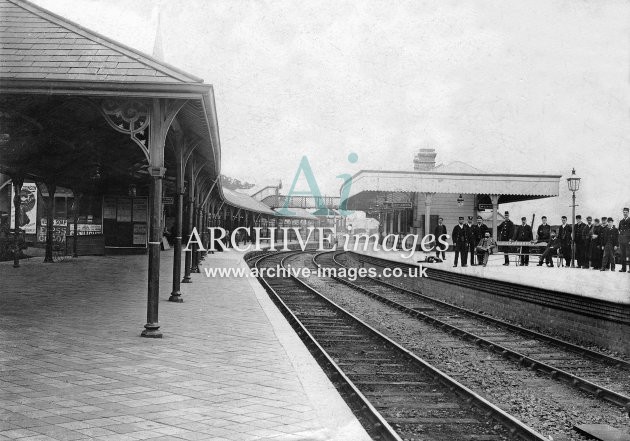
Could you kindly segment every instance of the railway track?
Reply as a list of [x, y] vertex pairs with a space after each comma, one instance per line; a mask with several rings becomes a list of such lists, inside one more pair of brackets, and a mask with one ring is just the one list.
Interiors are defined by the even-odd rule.
[[[505, 439], [544, 440], [543, 436], [404, 348], [294, 277], [260, 278], [270, 296], [317, 359], [367, 430], [375, 439], [390, 440], [413, 439], [449, 440], [501, 440]], [[250, 265], [257, 267], [283, 265], [287, 259], [300, 253], [287, 253], [263, 255], [251, 260]]]
[[[411, 316], [429, 323], [463, 339], [474, 342], [478, 345], [515, 361], [528, 368], [549, 374], [551, 377], [617, 405], [630, 412], [630, 363], [592, 350], [459, 307], [423, 295], [378, 279], [366, 277], [351, 281], [345, 278], [333, 277], [337, 281]], [[313, 261], [314, 265], [333, 266], [342, 266], [337, 257], [344, 253], [328, 253], [315, 254]]]

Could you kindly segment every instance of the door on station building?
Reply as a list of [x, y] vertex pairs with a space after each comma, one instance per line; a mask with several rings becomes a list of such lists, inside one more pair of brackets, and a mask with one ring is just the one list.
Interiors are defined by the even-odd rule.
[[438, 223], [439, 215], [430, 215], [430, 219], [429, 217], [430, 223], [430, 231], [426, 231], [425, 224], [425, 219], [426, 215], [421, 215], [421, 221], [420, 225], [421, 229], [424, 233], [425, 236], [429, 234], [433, 234], [433, 232]]

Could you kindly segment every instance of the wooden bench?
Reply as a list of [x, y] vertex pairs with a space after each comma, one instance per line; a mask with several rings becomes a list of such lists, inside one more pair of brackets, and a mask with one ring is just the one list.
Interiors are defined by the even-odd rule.
[[506, 254], [509, 258], [514, 257], [514, 261], [516, 265], [520, 265], [520, 256], [526, 255], [540, 258], [542, 255], [542, 253], [524, 253], [523, 250], [524, 247], [536, 248], [546, 248], [548, 242], [524, 241], [497, 241], [498, 248], [507, 247], [518, 248], [518, 251], [500, 251], [496, 253], [493, 253], [493, 255], [500, 255], [505, 256]]

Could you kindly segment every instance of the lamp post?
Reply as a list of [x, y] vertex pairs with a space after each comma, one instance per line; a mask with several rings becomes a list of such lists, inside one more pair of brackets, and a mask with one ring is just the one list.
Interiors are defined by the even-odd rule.
[[575, 261], [575, 217], [576, 197], [575, 193], [579, 190], [580, 182], [581, 178], [577, 177], [575, 173], [575, 169], [573, 167], [571, 177], [567, 178], [568, 187], [572, 194], [572, 221], [571, 244], [571, 267], [574, 268], [575, 266], [574, 259]]

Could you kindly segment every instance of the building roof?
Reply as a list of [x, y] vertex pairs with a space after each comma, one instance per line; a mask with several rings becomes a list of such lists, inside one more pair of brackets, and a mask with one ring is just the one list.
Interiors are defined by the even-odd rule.
[[558, 196], [561, 175], [515, 174], [488, 173], [477, 171], [472, 167], [463, 172], [441, 172], [439, 167], [429, 171], [389, 171], [363, 170], [354, 175], [351, 179], [345, 182], [343, 186], [350, 185], [348, 204], [348, 209], [360, 209], [369, 204], [374, 197], [368, 194], [377, 192], [386, 193], [441, 193], [485, 195], [501, 195], [501, 203], [540, 198]]
[[231, 206], [258, 213], [271, 215], [275, 215], [275, 212], [266, 205], [260, 202], [248, 195], [226, 188], [221, 189], [224, 197], [225, 203]]
[[156, 59], [81, 26], [24, 0], [0, 0], [0, 77], [5, 78], [28, 79], [106, 81], [125, 82], [182, 83], [202, 83], [202, 80]]
[[[177, 120], [183, 131], [201, 145], [193, 153], [211, 165], [212, 174], [218, 176], [220, 172], [220, 141], [213, 89], [211, 85], [203, 83], [202, 79], [81, 26], [71, 21], [24, 0], [0, 0], [0, 93], [7, 96], [3, 106], [10, 108], [16, 103], [26, 106], [23, 112], [35, 118], [46, 119], [50, 113], [39, 101], [50, 106], [65, 105], [76, 111], [80, 103], [100, 104], [103, 97], [118, 99], [142, 98], [147, 103], [156, 98], [167, 98], [175, 100], [187, 100], [178, 113]], [[97, 98], [93, 100], [75, 100], [77, 96]], [[32, 170], [25, 170], [26, 176], [34, 176]], [[167, 168], [167, 173], [172, 172], [173, 167]]]

